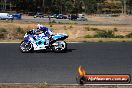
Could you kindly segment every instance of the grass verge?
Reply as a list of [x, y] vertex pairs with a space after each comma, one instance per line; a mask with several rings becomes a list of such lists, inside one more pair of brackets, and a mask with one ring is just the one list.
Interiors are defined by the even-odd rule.
[[20, 43], [22, 40], [0, 40], [1, 44], [3, 42], [5, 42], [9, 43], [16, 42]]
[[[132, 42], [132, 38], [77, 38], [75, 39], [66, 39], [66, 42]], [[16, 43], [14, 42], [19, 43], [23, 40], [0, 40], [0, 43]]]
[[[132, 29], [131, 31], [132, 25], [84, 25], [78, 24], [80, 25], [74, 24], [57, 24], [55, 23], [51, 25], [42, 23], [46, 26], [49, 27], [53, 30], [54, 33], [65, 33], [69, 35], [69, 38], [65, 41], [72, 42], [130, 42], [132, 41], [131, 36], [132, 38]], [[37, 24], [38, 23], [25, 23], [20, 21], [18, 22], [6, 22], [0, 21], [0, 42], [21, 42], [25, 33], [31, 29], [35, 29]], [[103, 30], [103, 33], [99, 33], [102, 32]], [[99, 35], [96, 34], [98, 33]], [[96, 35], [95, 37], [93, 36]], [[104, 38], [101, 37], [103, 36]]]
[[45, 84], [40, 86], [40, 84], [2, 84], [1, 83], [0, 88], [132, 88], [132, 86], [130, 85], [82, 85], [84, 86], [80, 85], [45, 85]]

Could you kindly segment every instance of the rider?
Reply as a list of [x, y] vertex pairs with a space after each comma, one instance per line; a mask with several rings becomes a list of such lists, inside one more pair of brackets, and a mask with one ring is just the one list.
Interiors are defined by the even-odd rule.
[[[53, 41], [52, 37], [53, 33], [50, 29], [44, 26], [45, 25], [38, 24], [37, 27], [37, 29], [33, 29], [28, 32], [28, 34], [32, 35], [30, 36], [39, 35], [43, 35], [44, 33], [45, 37], [49, 37], [47, 38], [51, 41], [49, 42]], [[33, 37], [35, 40], [37, 39]]]
[[44, 33], [45, 36], [48, 37], [48, 38], [50, 42], [54, 41], [54, 39], [52, 37], [53, 33], [50, 29], [43, 25], [39, 24], [37, 26], [36, 34], [38, 32], [40, 34]]
[[53, 32], [48, 28], [43, 25], [39, 24], [38, 23], [36, 32], [41, 32], [45, 34], [46, 36], [50, 38], [53, 34]]

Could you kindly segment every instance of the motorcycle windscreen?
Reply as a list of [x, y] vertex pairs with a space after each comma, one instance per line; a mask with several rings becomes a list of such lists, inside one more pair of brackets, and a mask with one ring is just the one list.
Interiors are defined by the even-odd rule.
[[29, 36], [28, 36], [24, 38], [24, 42], [29, 42]]

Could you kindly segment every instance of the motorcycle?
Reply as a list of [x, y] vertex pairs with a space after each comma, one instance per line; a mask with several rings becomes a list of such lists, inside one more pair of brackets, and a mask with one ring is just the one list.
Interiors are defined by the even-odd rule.
[[45, 35], [47, 34], [43, 33], [35, 33], [35, 35], [32, 31], [28, 31], [25, 35], [23, 40], [20, 44], [20, 51], [23, 53], [27, 53], [39, 50], [47, 50], [49, 49], [53, 51], [58, 53], [63, 52], [65, 52], [67, 49], [67, 44], [64, 40], [69, 37], [68, 36], [67, 34], [60, 33], [52, 35], [50, 38]]

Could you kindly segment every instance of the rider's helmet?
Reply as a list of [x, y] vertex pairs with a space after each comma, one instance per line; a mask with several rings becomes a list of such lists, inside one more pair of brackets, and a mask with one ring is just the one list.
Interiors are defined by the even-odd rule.
[[42, 29], [44, 26], [40, 24], [37, 24], [37, 29]]

